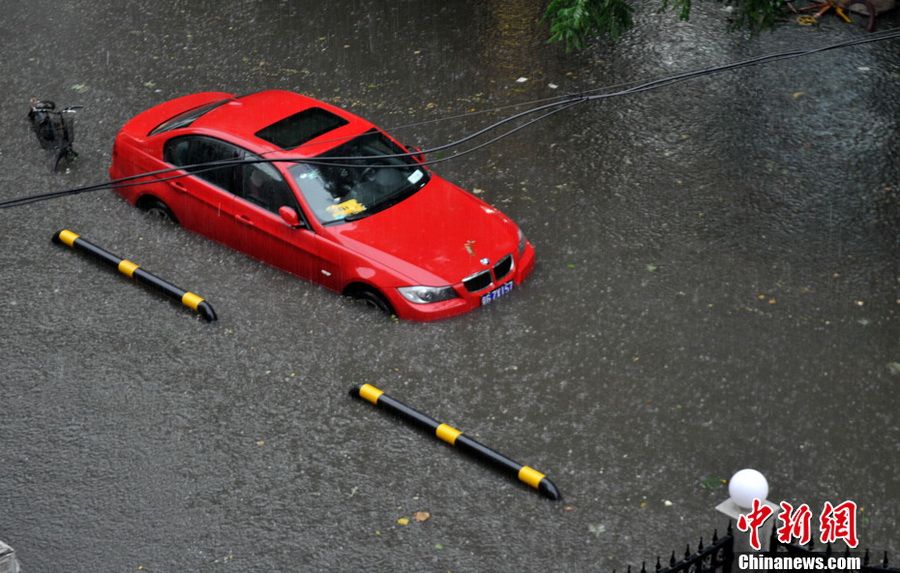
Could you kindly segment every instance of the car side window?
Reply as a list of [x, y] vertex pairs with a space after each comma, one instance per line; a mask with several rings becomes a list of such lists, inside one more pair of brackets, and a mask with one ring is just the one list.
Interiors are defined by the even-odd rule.
[[[237, 147], [222, 141], [206, 137], [183, 136], [170, 139], [164, 146], [164, 161], [177, 166], [182, 166], [229, 160], [241, 159], [244, 155], [243, 150]], [[200, 172], [204, 167], [196, 167], [188, 169], [189, 172], [197, 172], [197, 176], [233, 194], [240, 194], [242, 183], [241, 177], [242, 165], [234, 165]]]
[[[278, 170], [272, 165], [268, 163], [244, 164], [243, 174], [242, 189], [239, 195], [250, 202], [276, 214], [281, 206], [286, 206], [299, 210], [296, 201], [290, 188]], [[255, 157], [249, 153], [247, 157]]]

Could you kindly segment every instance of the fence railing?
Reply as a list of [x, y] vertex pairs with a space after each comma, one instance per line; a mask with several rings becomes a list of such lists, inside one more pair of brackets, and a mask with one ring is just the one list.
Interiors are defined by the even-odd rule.
[[[785, 555], [802, 557], [813, 554], [822, 555], [826, 557], [837, 556], [849, 557], [852, 555], [849, 548], [845, 548], [844, 551], [835, 552], [831, 544], [827, 543], [823, 546], [816, 546], [812, 539], [807, 545], [799, 545], [783, 543], [779, 541], [773, 528], [767, 555], [773, 556], [778, 555]], [[884, 551], [881, 561], [873, 564], [869, 548], [866, 548], [862, 557], [862, 568], [852, 570], [864, 573], [900, 573], [900, 568], [890, 567], [887, 551]]]
[[[730, 520], [725, 535], [719, 539], [717, 530], [714, 530], [710, 545], [705, 546], [702, 537], [697, 546], [696, 551], [692, 551], [690, 544], [686, 547], [683, 557], [676, 559], [676, 551], [672, 552], [666, 567], [658, 555], [653, 573], [731, 573], [735, 566], [735, 538]], [[858, 556], [857, 552], [851, 553], [848, 547], [843, 551], [835, 552], [830, 544], [817, 546], [812, 542], [802, 546], [782, 543], [777, 539], [775, 528], [773, 528], [768, 551], [759, 555], [771, 557], [782, 555], [803, 557], [808, 556], [842, 557]], [[890, 566], [887, 552], [885, 551], [880, 561], [873, 562], [869, 549], [866, 549], [862, 557], [862, 567], [852, 571], [864, 573], [900, 573], [900, 568]], [[646, 562], [643, 562], [639, 573], [648, 573]], [[631, 566], [627, 566], [627, 573], [631, 573]]]
[[[682, 558], [676, 560], [676, 552], [673, 550], [668, 561], [668, 566], [663, 566], [660, 555], [656, 558], [655, 573], [731, 573], [734, 561], [734, 540], [731, 522], [729, 521], [725, 536], [719, 538], [718, 531], [714, 530], [710, 545], [706, 546], [701, 536], [695, 552], [688, 543]], [[647, 573], [645, 561], [640, 569], [641, 573]], [[630, 565], [626, 571], [631, 572]]]

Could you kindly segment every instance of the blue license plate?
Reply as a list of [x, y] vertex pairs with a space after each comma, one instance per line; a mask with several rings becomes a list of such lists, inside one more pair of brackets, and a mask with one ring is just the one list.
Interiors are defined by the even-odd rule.
[[510, 281], [487, 293], [481, 297], [481, 305], [484, 306], [494, 301], [512, 291], [514, 287], [514, 281]]

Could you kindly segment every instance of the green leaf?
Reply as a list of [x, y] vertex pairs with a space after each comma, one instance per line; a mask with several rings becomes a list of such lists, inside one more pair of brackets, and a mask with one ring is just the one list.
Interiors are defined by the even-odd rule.
[[724, 486], [727, 482], [725, 479], [717, 476], [710, 476], [703, 479], [700, 483], [701, 487], [712, 490], [720, 488]]
[[[550, 33], [548, 42], [564, 42], [567, 53], [573, 49], [583, 49], [587, 39], [593, 36], [604, 36], [615, 40], [633, 25], [633, 6], [626, 0], [551, 0], [543, 14], [542, 19], [550, 22]], [[731, 29], [746, 28], [754, 32], [759, 30], [773, 27], [784, 10], [784, 0], [723, 0], [735, 7], [730, 22]], [[660, 12], [671, 9], [680, 20], [689, 20], [692, 7], [692, 0], [660, 0]]]

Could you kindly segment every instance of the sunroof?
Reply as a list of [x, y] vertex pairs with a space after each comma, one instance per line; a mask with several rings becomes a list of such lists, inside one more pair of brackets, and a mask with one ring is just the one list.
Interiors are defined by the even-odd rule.
[[348, 121], [336, 115], [321, 108], [313, 107], [285, 118], [258, 131], [255, 135], [259, 138], [274, 144], [283, 149], [292, 149], [321, 135], [348, 123]]

